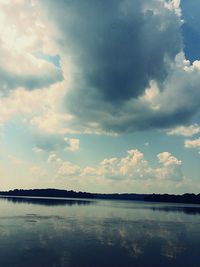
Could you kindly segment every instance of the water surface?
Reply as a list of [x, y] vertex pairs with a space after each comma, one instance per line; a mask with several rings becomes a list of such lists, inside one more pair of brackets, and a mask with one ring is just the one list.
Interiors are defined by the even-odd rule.
[[119, 267], [200, 267], [200, 206], [196, 205], [172, 204], [121, 201], [57, 199], [19, 198], [0, 198], [0, 266], [7, 267]]

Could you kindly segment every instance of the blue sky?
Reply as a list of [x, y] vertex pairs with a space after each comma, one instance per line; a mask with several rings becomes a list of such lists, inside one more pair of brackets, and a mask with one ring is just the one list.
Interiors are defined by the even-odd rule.
[[198, 11], [200, 6], [197, 0], [139, 0], [124, 0], [98, 1], [94, 0], [56, 1], [0, 0], [0, 28], [1, 32], [0, 51], [1, 60], [0, 67], [0, 85], [1, 93], [0, 126], [1, 130], [0, 175], [2, 190], [17, 188], [44, 188], [51, 187], [96, 192], [177, 193], [199, 192], [200, 134], [200, 122], [199, 118], [200, 106], [200, 36]]

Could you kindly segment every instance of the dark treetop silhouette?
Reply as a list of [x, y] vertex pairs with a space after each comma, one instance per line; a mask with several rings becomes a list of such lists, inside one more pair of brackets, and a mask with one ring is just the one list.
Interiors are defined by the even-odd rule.
[[31, 189], [27, 190], [19, 189], [14, 189], [16, 190], [4, 191], [0, 192], [1, 197], [2, 196], [17, 196], [24, 197], [22, 196], [33, 197], [45, 197], [68, 198], [77, 198], [98, 199], [102, 199], [125, 200], [142, 201], [155, 202], [162, 202], [181, 203], [196, 204], [200, 204], [200, 194], [191, 194], [187, 193], [182, 195], [162, 194], [145, 194], [123, 193], [103, 194], [99, 193], [77, 192], [71, 190], [69, 191], [65, 190], [53, 189]]

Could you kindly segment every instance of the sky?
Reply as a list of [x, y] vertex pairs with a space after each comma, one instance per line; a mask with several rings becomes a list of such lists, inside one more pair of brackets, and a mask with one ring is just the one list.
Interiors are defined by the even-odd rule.
[[200, 18], [198, 13], [200, 2], [195, 0], [61, 0], [0, 0], [0, 185], [0, 190], [8, 190], [16, 188], [57, 188], [70, 190], [94, 192], [171, 193], [181, 194], [187, 192], [200, 193], [200, 59]]

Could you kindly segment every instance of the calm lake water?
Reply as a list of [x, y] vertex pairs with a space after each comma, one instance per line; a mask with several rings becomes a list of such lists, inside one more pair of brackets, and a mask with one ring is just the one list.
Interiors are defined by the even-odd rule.
[[200, 206], [194, 205], [185, 205], [173, 204], [134, 202], [125, 201], [77, 200], [68, 199], [62, 200], [54, 200], [50, 199], [46, 200], [26, 198], [10, 198], [8, 199], [0, 198], [0, 266], [5, 267], [106, 267], [190, 267], [200, 267]]

